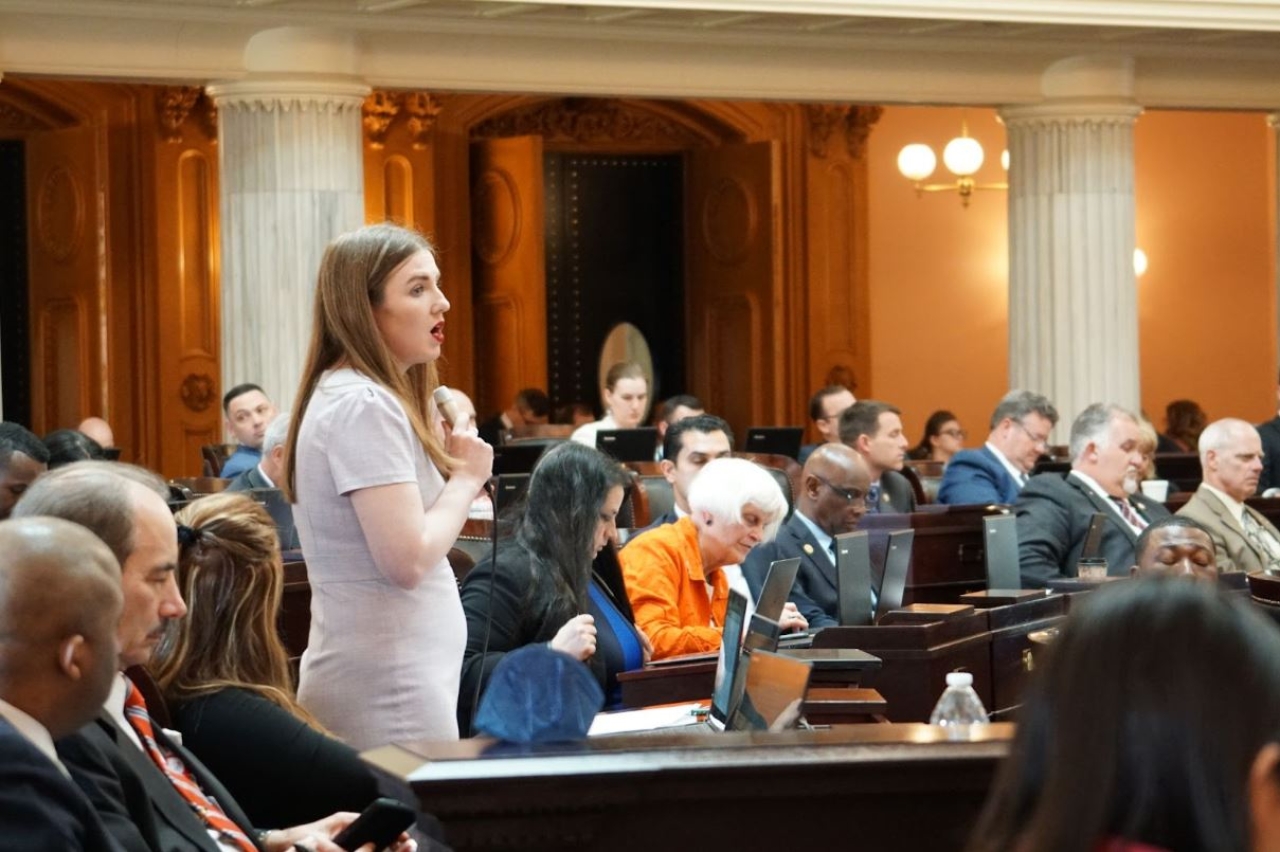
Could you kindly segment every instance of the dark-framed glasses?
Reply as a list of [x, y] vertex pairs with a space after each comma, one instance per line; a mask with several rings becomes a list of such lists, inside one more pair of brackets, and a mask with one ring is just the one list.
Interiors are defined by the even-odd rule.
[[813, 474], [817, 480], [827, 487], [833, 492], [843, 498], [847, 503], [852, 504], [858, 501], [866, 501], [869, 495], [865, 492], [859, 489], [846, 489], [835, 485], [823, 477], [816, 474]]

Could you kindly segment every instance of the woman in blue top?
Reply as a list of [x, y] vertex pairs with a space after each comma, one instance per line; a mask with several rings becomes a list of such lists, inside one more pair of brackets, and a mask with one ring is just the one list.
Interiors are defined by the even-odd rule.
[[640, 667], [648, 655], [646, 638], [637, 630], [616, 569], [606, 578], [592, 569], [595, 561], [608, 564], [627, 477], [623, 468], [600, 451], [568, 441], [545, 454], [533, 472], [513, 533], [498, 544], [496, 569], [492, 558], [484, 558], [467, 576], [460, 591], [468, 628], [458, 709], [460, 731], [469, 732], [474, 700], [504, 653], [541, 641], [590, 665], [605, 692], [608, 706], [618, 704], [617, 673]]

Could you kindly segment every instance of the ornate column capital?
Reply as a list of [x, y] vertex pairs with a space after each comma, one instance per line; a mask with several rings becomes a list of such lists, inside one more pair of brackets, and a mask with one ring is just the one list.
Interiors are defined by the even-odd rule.
[[1024, 106], [1004, 107], [999, 110], [999, 115], [1007, 127], [1030, 126], [1105, 126], [1130, 125], [1143, 113], [1143, 107], [1131, 101], [1118, 99], [1065, 99]]
[[205, 88], [219, 110], [236, 110], [269, 112], [297, 110], [317, 110], [336, 114], [349, 111], [359, 111], [372, 88], [358, 79], [344, 76], [318, 77], [309, 75], [304, 77], [251, 77], [238, 81], [214, 83]]
[[809, 104], [805, 109], [808, 126], [808, 142], [810, 154], [818, 158], [828, 157], [830, 140], [839, 132], [843, 134], [846, 149], [850, 157], [857, 159], [862, 157], [871, 128], [883, 113], [882, 107], [832, 104]]

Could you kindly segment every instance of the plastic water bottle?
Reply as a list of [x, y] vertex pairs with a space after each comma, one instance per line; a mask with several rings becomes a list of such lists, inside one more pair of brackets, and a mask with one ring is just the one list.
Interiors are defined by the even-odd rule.
[[962, 739], [967, 738], [971, 725], [986, 725], [989, 721], [987, 713], [979, 697], [973, 688], [973, 674], [966, 672], [951, 672], [946, 675], [947, 688], [943, 692], [930, 717], [931, 724], [945, 727], [953, 738]]

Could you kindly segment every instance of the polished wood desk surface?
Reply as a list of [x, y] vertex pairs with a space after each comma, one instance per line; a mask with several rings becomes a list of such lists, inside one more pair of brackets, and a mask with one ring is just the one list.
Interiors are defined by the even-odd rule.
[[396, 785], [409, 785], [421, 806], [441, 819], [454, 850], [605, 850], [624, 852], [670, 848], [787, 849], [805, 847], [849, 848], [855, 837], [859, 848], [908, 852], [960, 849], [973, 826], [1001, 759], [1007, 754], [1014, 727], [1008, 723], [976, 727], [967, 740], [949, 740], [945, 729], [919, 724], [860, 725], [809, 731], [606, 737], [564, 744], [524, 746], [505, 745], [486, 739], [449, 743], [411, 743], [374, 749], [361, 756]]

